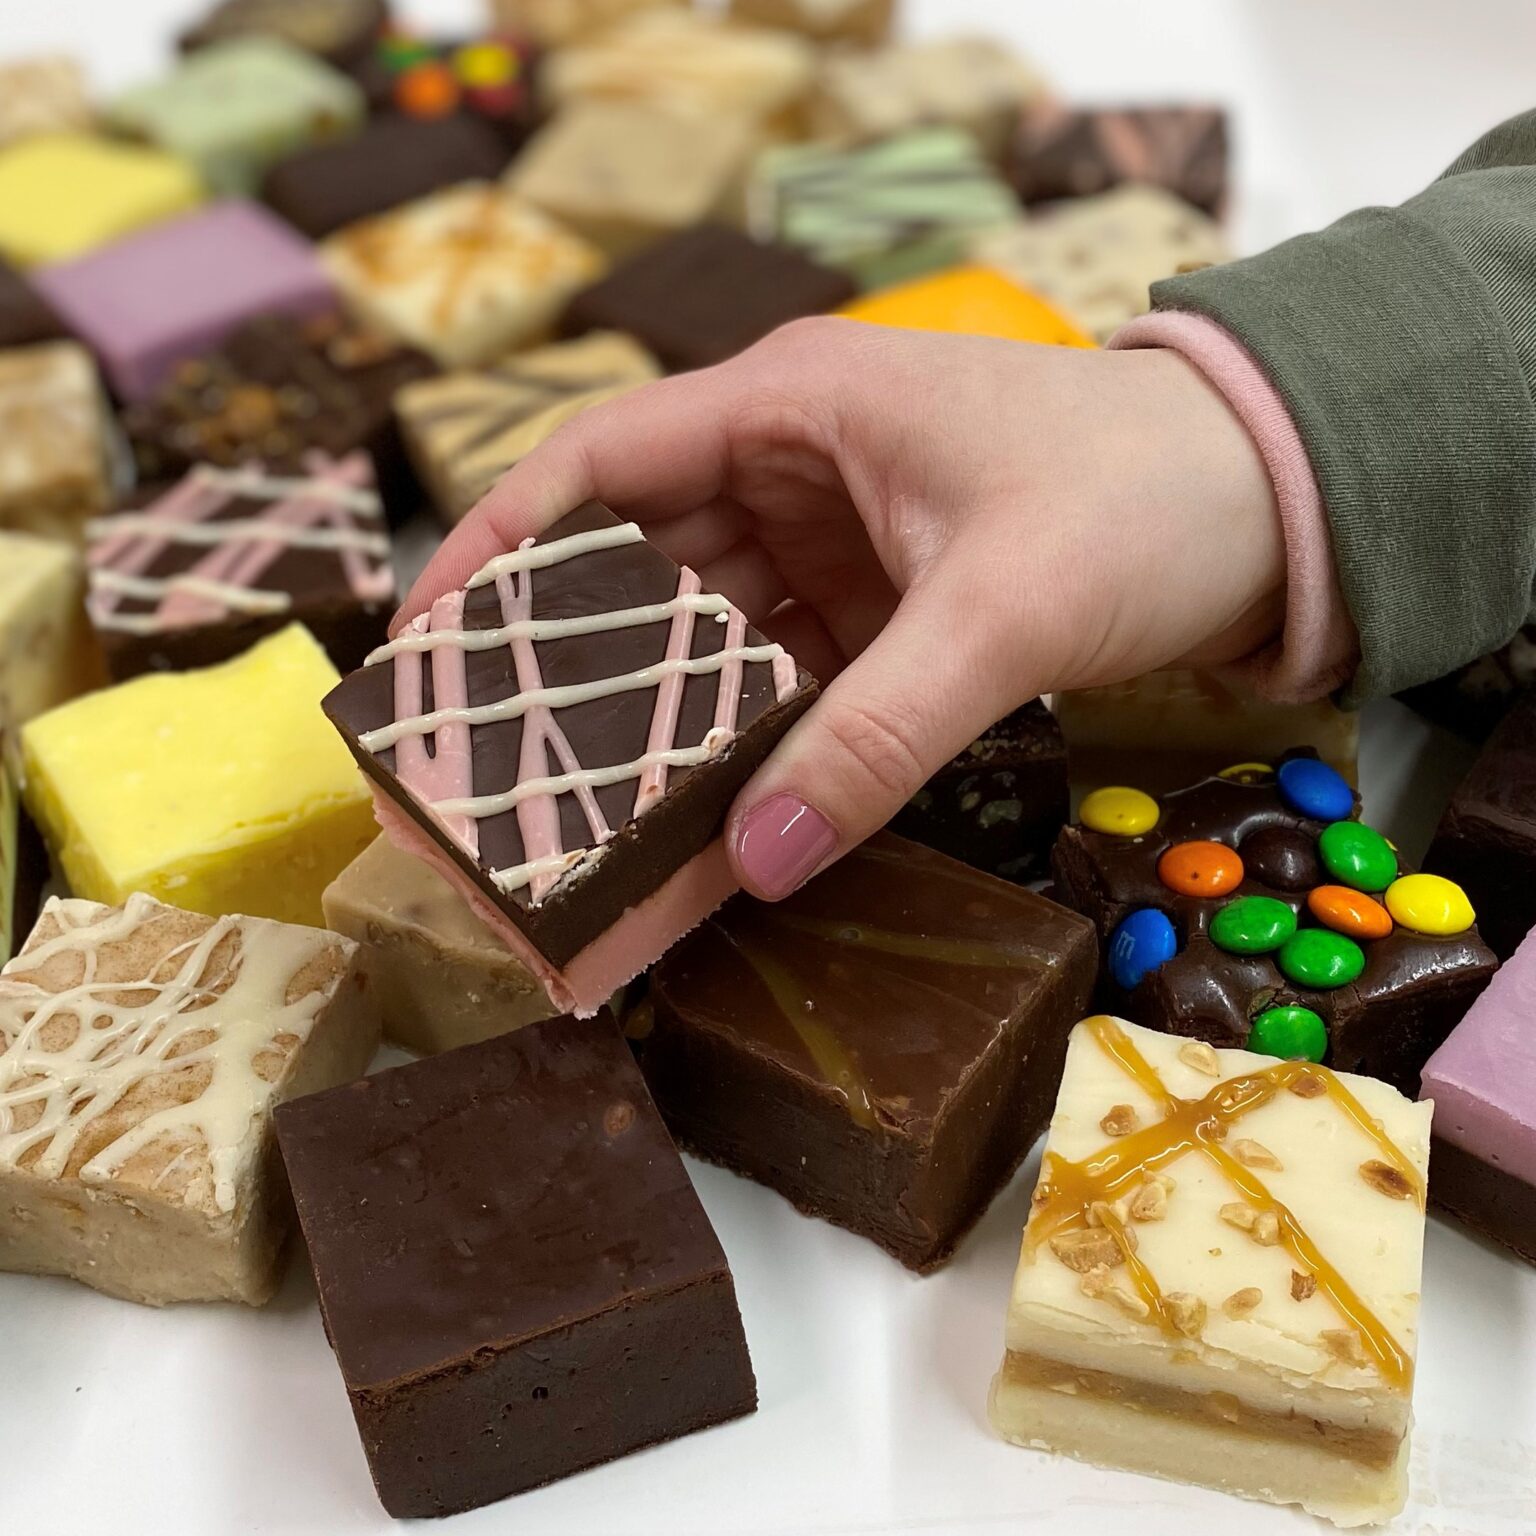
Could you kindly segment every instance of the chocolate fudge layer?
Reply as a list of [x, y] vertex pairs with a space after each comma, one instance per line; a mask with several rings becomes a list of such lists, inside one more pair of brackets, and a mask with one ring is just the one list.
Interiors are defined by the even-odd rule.
[[0, 259], [0, 350], [63, 338], [67, 333], [64, 324], [42, 296], [24, 276], [6, 262]]
[[1046, 1121], [1069, 1031], [1087, 1004], [1096, 967], [1092, 927], [1056, 904], [884, 832], [856, 849], [781, 904], [736, 898], [666, 956], [652, 975], [651, 995], [626, 1021], [634, 1049], [670, 1128], [687, 1148], [776, 1189], [801, 1210], [868, 1237], [914, 1270], [939, 1266], [1015, 1169]]
[[321, 1307], [381, 1501], [397, 1519], [466, 1510], [754, 1410], [756, 1389], [727, 1262], [613, 1019], [607, 1014], [587, 1022], [561, 1018], [360, 1080], [344, 1089], [293, 1102], [278, 1113], [278, 1134], [319, 1288]]

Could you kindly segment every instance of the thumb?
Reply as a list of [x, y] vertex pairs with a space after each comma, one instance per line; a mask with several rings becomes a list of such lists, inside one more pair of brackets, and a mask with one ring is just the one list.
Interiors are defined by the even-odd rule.
[[738, 795], [727, 823], [727, 848], [735, 874], [745, 888], [762, 899], [777, 900], [790, 894], [820, 869], [885, 825], [934, 773], [1029, 694], [1022, 679], [1007, 680], [995, 654], [983, 659], [962, 637], [952, 609], [909, 593], [879, 637], [833, 681]]

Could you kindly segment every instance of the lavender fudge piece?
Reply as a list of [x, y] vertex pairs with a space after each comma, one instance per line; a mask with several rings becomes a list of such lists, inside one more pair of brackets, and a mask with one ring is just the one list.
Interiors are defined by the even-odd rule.
[[1421, 1097], [1435, 1101], [1430, 1197], [1439, 1207], [1536, 1265], [1536, 1029], [1536, 933], [1534, 929], [1424, 1068]]
[[144, 398], [161, 386], [181, 361], [213, 350], [244, 322], [266, 312], [312, 317], [336, 306], [332, 288], [309, 243], [262, 207], [242, 201], [227, 201], [121, 241], [79, 259], [44, 269], [34, 277], [40, 291], [71, 327], [97, 353], [116, 392], [128, 402]]

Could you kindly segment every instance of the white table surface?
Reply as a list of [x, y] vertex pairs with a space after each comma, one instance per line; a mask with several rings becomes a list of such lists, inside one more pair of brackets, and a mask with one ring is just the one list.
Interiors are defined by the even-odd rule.
[[[1305, 1516], [1014, 1450], [990, 1436], [983, 1409], [1035, 1162], [1033, 1158], [944, 1272], [919, 1281], [864, 1242], [797, 1215], [774, 1194], [712, 1168], [693, 1167], [700, 1192], [732, 1261], [762, 1396], [756, 1416], [449, 1522], [444, 1531], [542, 1536], [865, 1536], [992, 1536], [1007, 1531], [1133, 1536], [1222, 1536], [1321, 1530]], [[391, 1528], [376, 1504], [304, 1264], [295, 1260], [278, 1300], [259, 1314], [230, 1306], [143, 1310], [65, 1282], [0, 1275], [0, 1532], [5, 1536], [266, 1536], [347, 1536]], [[1488, 125], [1536, 101], [1536, 7], [1523, 0], [1160, 0], [915, 0], [912, 30], [985, 29], [1015, 37], [1074, 98], [1221, 98], [1237, 113], [1238, 241], [1251, 250], [1363, 204], [1406, 197]], [[1392, 1529], [1432, 1536], [1529, 1536], [1536, 1528], [1536, 1273], [1435, 1219], [1428, 1235], [1411, 1507]], [[103, 87], [123, 85], [153, 70], [171, 27], [189, 13], [177, 0], [2, 0], [0, 56], [56, 47], [84, 50]], [[1416, 855], [1469, 754], [1398, 705], [1367, 712], [1363, 769], [1368, 815]], [[473, 21], [474, 0], [419, 0], [406, 14], [445, 26]]]

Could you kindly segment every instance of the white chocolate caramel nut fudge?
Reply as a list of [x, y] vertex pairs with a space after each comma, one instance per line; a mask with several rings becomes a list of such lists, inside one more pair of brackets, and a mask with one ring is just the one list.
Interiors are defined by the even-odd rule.
[[1431, 1109], [1378, 1081], [1166, 1035], [1103, 1016], [1080, 1023], [1073, 1033], [1008, 1312], [1005, 1360], [993, 1384], [990, 1413], [998, 1432], [1014, 1443], [1277, 1503], [1294, 1503], [1343, 1527], [1389, 1519], [1405, 1503]]
[[318, 930], [244, 917], [211, 918], [174, 909], [138, 893], [119, 908], [53, 898], [20, 953], [0, 971], [0, 1270], [71, 1276], [111, 1295], [156, 1305], [174, 1301], [228, 1299], [259, 1304], [271, 1295], [292, 1213], [270, 1123], [277, 1101], [347, 1081], [363, 1072], [378, 1042], [378, 1024], [357, 969], [355, 944]]

